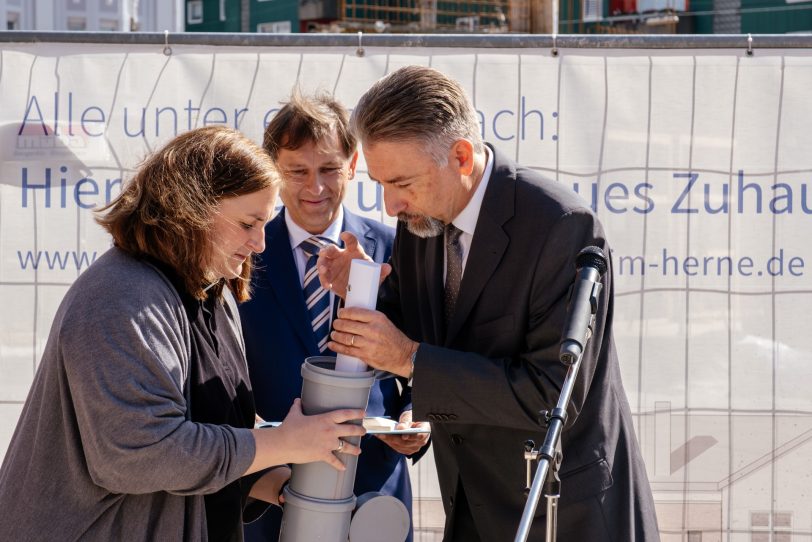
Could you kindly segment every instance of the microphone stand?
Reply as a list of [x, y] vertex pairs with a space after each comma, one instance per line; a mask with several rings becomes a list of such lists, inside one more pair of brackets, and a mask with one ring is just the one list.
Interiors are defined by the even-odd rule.
[[[567, 409], [582, 360], [582, 350], [573, 363], [571, 353], [562, 346], [560, 356], [561, 362], [569, 366], [556, 407], [551, 411], [540, 411], [539, 423], [548, 429], [543, 444], [538, 450], [534, 449], [535, 443], [530, 440], [526, 441], [524, 456], [527, 463], [527, 485], [530, 481], [531, 461], [538, 461], [538, 465], [514, 542], [523, 542], [527, 540], [543, 486], [547, 504], [546, 527], [545, 542], [552, 542], [556, 541], [558, 501], [560, 497], [560, 481], [558, 473], [563, 458], [560, 439], [567, 417]], [[598, 296], [603, 285], [597, 281], [593, 286], [590, 296], [591, 313], [584, 344], [590, 339], [596, 311]]]

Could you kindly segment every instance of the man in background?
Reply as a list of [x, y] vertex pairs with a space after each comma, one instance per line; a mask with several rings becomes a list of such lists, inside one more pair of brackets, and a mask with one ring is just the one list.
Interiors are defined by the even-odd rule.
[[[294, 399], [300, 396], [302, 384], [300, 368], [306, 357], [320, 355], [336, 355], [325, 346], [338, 299], [321, 287], [315, 267], [319, 251], [325, 244], [341, 245], [340, 232], [351, 232], [374, 261], [385, 262], [390, 256], [394, 232], [391, 228], [349, 212], [342, 204], [349, 182], [354, 176], [358, 156], [355, 139], [348, 129], [348, 113], [340, 103], [326, 95], [307, 97], [294, 93], [265, 129], [263, 147], [273, 159], [282, 179], [280, 195], [285, 207], [267, 226], [265, 232], [266, 248], [257, 261], [252, 300], [240, 306], [250, 377], [258, 415], [268, 421], [282, 420]], [[364, 436], [356, 474], [355, 495], [376, 491], [399, 498], [411, 513], [412, 494], [405, 456], [415, 454], [427, 443], [428, 435], [391, 436], [381, 437]], [[371, 390], [367, 416], [387, 416], [412, 427], [410, 391], [403, 378], [400, 387], [394, 378], [376, 381]], [[282, 512], [273, 507], [261, 518], [245, 527], [246, 541], [278, 540]]]

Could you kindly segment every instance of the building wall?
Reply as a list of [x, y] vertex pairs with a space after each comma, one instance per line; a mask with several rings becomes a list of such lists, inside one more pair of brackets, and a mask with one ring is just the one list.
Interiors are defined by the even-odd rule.
[[[240, 0], [186, 0], [185, 5], [185, 29], [189, 32], [241, 32], [240, 17]], [[203, 16], [201, 22], [197, 22], [190, 19], [190, 13], [193, 3], [202, 6], [202, 12]]]
[[23, 3], [22, 0], [0, 0], [0, 29], [5, 30], [17, 30], [30, 29], [33, 24], [33, 18], [31, 6]]
[[[713, 34], [713, 15], [700, 15], [689, 17], [692, 24], [692, 33], [701, 34]], [[713, 10], [714, 0], [691, 0], [689, 5], [692, 12], [709, 12]]]
[[740, 10], [742, 6], [741, 0], [714, 0], [713, 5], [715, 13], [713, 19], [713, 33], [718, 34], [737, 34], [741, 33], [741, 17]]
[[[759, 34], [812, 33], [812, 3], [808, 0], [689, 0], [687, 4], [688, 14], [682, 13], [678, 5], [675, 8], [680, 19], [679, 26], [669, 30], [670, 32], [700, 34]], [[631, 5], [632, 9], [623, 13], [646, 13], [647, 6], [661, 3], [656, 1], [632, 0], [560, 0], [560, 33], [592, 33], [598, 31], [608, 31], [615, 27], [625, 27], [637, 33], [637, 27], [633, 24], [609, 23], [614, 12], [608, 8], [610, 3]], [[590, 4], [608, 20], [593, 22], [584, 22], [584, 4]], [[645, 33], [653, 33], [659, 30], [654, 27], [641, 27]]]
[[273, 31], [278, 32], [299, 32], [299, 3], [295, 0], [251, 0], [251, 12], [250, 16], [251, 26], [251, 31], [256, 32], [260, 31], [267, 32]]
[[[0, 0], [0, 30], [43, 30], [130, 31], [131, 27], [133, 0]], [[174, 32], [183, 31], [183, 0], [139, 0], [136, 21], [138, 31], [160, 31], [167, 30]]]
[[[193, 32], [242, 32], [242, 0], [185, 0], [185, 14], [184, 18], [186, 31]], [[297, 32], [299, 27], [298, 6], [298, 0], [251, 0], [248, 4], [250, 12], [248, 17], [249, 23], [248, 32]], [[202, 7], [202, 22], [191, 22], [190, 15], [193, 3]]]
[[[690, 0], [690, 11], [707, 14], [691, 17], [693, 24], [693, 33], [699, 34], [722, 33], [747, 34], [781, 34], [795, 32], [812, 32], [812, 6], [809, 1], [761, 0]], [[733, 9], [733, 13], [713, 14], [714, 11]]]
[[139, 30], [146, 31], [156, 31], [160, 32], [166, 30], [173, 32], [181, 32], [185, 29], [183, 0], [153, 0], [151, 1], [139, 0], [139, 10], [141, 13]]
[[[741, 16], [741, 33], [769, 33], [812, 32], [812, 7], [808, 1], [751, 0], [741, 0], [741, 7], [743, 12]], [[765, 11], [764, 8], [780, 8], [780, 11]]]

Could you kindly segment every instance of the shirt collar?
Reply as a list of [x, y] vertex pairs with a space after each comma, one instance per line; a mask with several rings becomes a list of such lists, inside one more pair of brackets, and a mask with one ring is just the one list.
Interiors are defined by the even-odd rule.
[[[291, 247], [296, 248], [304, 241], [314, 235], [308, 232], [294, 222], [289, 213], [285, 213], [285, 222], [288, 230]], [[340, 206], [336, 217], [324, 232], [316, 234], [320, 237], [326, 238], [330, 240], [335, 244], [340, 246], [340, 240], [339, 236], [342, 230], [344, 212], [343, 205]]]
[[465, 208], [457, 215], [452, 222], [456, 227], [465, 233], [473, 235], [475, 230], [478, 218], [486, 190], [493, 168], [494, 163], [493, 154], [487, 146], [485, 146], [486, 158], [486, 164], [482, 178], [475, 191]]

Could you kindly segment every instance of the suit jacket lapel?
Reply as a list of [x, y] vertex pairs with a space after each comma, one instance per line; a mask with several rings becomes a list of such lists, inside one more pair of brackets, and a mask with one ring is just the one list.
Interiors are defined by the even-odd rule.
[[366, 254], [374, 258], [377, 243], [377, 239], [370, 232], [369, 226], [362, 221], [358, 216], [351, 213], [344, 207], [344, 221], [342, 227], [342, 231], [346, 231], [352, 233], [359, 241], [362, 245]]
[[263, 263], [267, 268], [267, 276], [271, 287], [279, 300], [279, 308], [270, 310], [281, 310], [290, 321], [294, 330], [309, 352], [319, 352], [312, 329], [310, 318], [306, 308], [302, 289], [299, 285], [299, 278], [290, 243], [289, 234], [285, 223], [284, 210], [266, 226], [266, 250], [263, 255], [273, 255], [263, 259]]
[[[516, 175], [515, 168], [509, 160], [489, 146], [494, 155], [494, 167], [483, 199], [458, 296], [454, 314], [451, 319], [445, 340], [446, 345], [451, 344], [464, 323], [485, 286], [496, 269], [508, 246], [510, 239], [501, 226], [514, 215], [515, 207], [515, 183]], [[440, 269], [444, 268], [441, 260]]]

